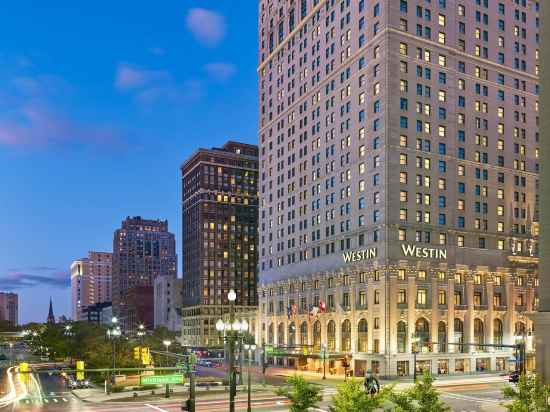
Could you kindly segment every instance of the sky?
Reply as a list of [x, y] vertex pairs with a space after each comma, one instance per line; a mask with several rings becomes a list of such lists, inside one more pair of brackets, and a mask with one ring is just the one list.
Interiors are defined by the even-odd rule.
[[198, 147], [221, 146], [228, 138], [251, 143], [257, 142], [257, 2], [250, 0], [164, 0], [160, 2], [112, 1], [77, 2], [66, 0], [47, 2], [21, 0], [2, 4], [0, 16], [0, 188], [0, 289], [19, 293], [20, 322], [45, 321], [50, 296], [53, 300], [55, 316], [70, 314], [70, 265], [73, 260], [86, 256], [89, 250], [112, 251], [113, 232], [126, 216], [168, 219], [170, 230], [176, 234], [178, 254], [181, 254], [180, 181], [179, 166]]

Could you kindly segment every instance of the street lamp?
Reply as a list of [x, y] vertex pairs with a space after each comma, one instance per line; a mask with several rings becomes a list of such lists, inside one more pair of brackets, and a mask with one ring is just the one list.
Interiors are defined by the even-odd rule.
[[137, 336], [138, 336], [140, 340], [140, 344], [143, 344], [143, 338], [145, 335], [146, 334], [145, 330], [145, 326], [143, 324], [139, 324], [138, 327]]
[[13, 365], [13, 349], [14, 343], [12, 342], [9, 343], [10, 351], [10, 365]]
[[[247, 412], [251, 412], [252, 411], [251, 406], [251, 380], [250, 369], [251, 365], [252, 353], [254, 353], [256, 349], [256, 345], [254, 344], [245, 344], [244, 347], [245, 350], [248, 351], [248, 360], [247, 381], [248, 390], [247, 403]], [[247, 321], [242, 321], [245, 322]]]
[[[518, 368], [520, 373], [525, 374], [526, 372], [526, 338], [524, 334], [519, 334], [515, 336], [516, 346], [516, 371]], [[520, 360], [519, 369], [517, 364], [518, 360], [518, 356]]]
[[72, 330], [72, 324], [69, 323], [65, 325], [64, 330], [64, 335], [68, 337], [69, 343], [69, 348], [68, 352], [70, 363], [71, 365], [72, 363], [72, 349], [73, 345], [72, 338], [74, 336], [74, 332]]
[[326, 364], [327, 350], [327, 346], [326, 344], [322, 344], [322, 350], [323, 368], [323, 375], [322, 379], [325, 380], [326, 378]]
[[[163, 339], [163, 344], [165, 347], [166, 352], [169, 353], [169, 348], [172, 343], [170, 340], [165, 339], [164, 341]], [[168, 366], [168, 359], [166, 362], [166, 366]]]
[[[236, 382], [235, 359], [235, 344], [238, 339], [243, 339], [241, 334], [247, 332], [249, 326], [247, 320], [240, 321], [235, 319], [235, 309], [234, 305], [237, 297], [235, 290], [231, 289], [227, 296], [230, 308], [229, 313], [229, 322], [225, 322], [220, 318], [216, 323], [216, 329], [220, 334], [223, 333], [224, 339], [229, 345], [229, 369], [228, 373], [229, 377], [230, 391], [229, 412], [235, 412]], [[241, 376], [242, 374], [242, 350], [241, 353]]]
[[[107, 329], [107, 336], [112, 342], [112, 358], [113, 366], [112, 370], [113, 374], [113, 385], [114, 383], [114, 377], [116, 366], [116, 341], [122, 334], [120, 327], [118, 324], [118, 320], [115, 316], [111, 320], [112, 325], [111, 328]], [[109, 391], [108, 392], [109, 395]]]
[[418, 344], [421, 338], [414, 334], [413, 334], [411, 339], [412, 343], [413, 363], [413, 377], [415, 383], [417, 379], [417, 364]]

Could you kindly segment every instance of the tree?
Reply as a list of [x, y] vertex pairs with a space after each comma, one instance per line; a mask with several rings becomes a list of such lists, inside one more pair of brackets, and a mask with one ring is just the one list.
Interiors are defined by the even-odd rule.
[[280, 388], [276, 391], [277, 395], [286, 397], [291, 401], [290, 412], [307, 412], [311, 408], [315, 408], [322, 399], [321, 391], [321, 387], [307, 382], [303, 376], [295, 375], [288, 378], [286, 382], [287, 386]]
[[372, 396], [371, 396], [365, 391], [361, 382], [357, 380], [350, 380], [337, 386], [337, 394], [333, 397], [330, 409], [331, 412], [348, 412], [352, 411], [357, 412], [370, 412], [382, 407], [383, 403], [389, 396], [393, 389], [393, 387], [386, 387], [381, 389], [381, 391]]
[[550, 386], [542, 383], [539, 377], [535, 375], [529, 376], [522, 374], [520, 377], [517, 387], [515, 388], [511, 386], [505, 387], [503, 391], [505, 397], [513, 400], [510, 404], [504, 405], [509, 412], [550, 412], [550, 407], [548, 404], [548, 400], [550, 396]]
[[402, 393], [391, 393], [390, 396], [391, 401], [396, 405], [396, 412], [441, 412], [450, 411], [450, 408], [443, 402], [439, 399], [439, 395], [433, 385], [434, 378], [429, 373], [425, 373], [422, 379], [415, 383], [414, 387]]

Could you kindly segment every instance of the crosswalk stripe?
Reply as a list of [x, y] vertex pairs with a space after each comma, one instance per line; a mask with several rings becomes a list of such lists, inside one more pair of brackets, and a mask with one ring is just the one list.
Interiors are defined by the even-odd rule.
[[62, 398], [64, 402], [68, 402], [69, 401], [65, 398]]

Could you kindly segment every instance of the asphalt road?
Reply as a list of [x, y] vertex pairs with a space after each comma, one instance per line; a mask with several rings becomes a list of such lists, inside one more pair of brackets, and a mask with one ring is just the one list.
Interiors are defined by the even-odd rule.
[[449, 387], [441, 388], [441, 398], [456, 411], [461, 412], [500, 412], [506, 410], [502, 405], [505, 400], [502, 394], [502, 390], [508, 383], [493, 383], [491, 384], [483, 384], [454, 387]]
[[[64, 379], [59, 376], [50, 376], [46, 374], [35, 374], [39, 382], [38, 388], [32, 388], [27, 397], [16, 404], [0, 409], [0, 411], [35, 412], [74, 412], [78, 411], [89, 412], [181, 412], [181, 401], [171, 401], [159, 403], [153, 402], [112, 403], [96, 404], [83, 402], [67, 390]], [[288, 403], [285, 399], [269, 394], [255, 395], [253, 401], [254, 411], [260, 412], [277, 411], [288, 411]], [[224, 412], [228, 410], [228, 398], [225, 394], [219, 397], [197, 400], [197, 412]], [[247, 405], [246, 396], [240, 394], [237, 399], [236, 406], [237, 411], [246, 411]]]

